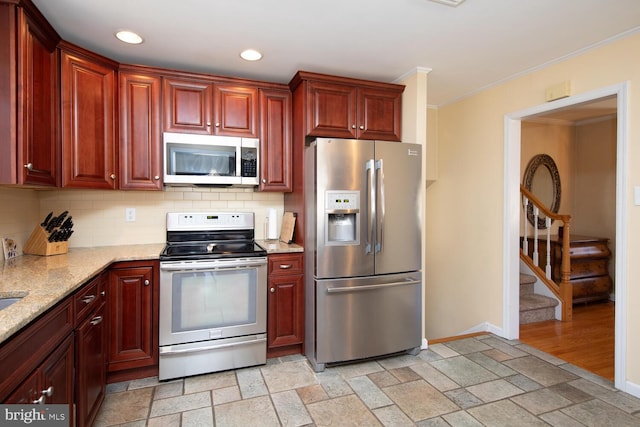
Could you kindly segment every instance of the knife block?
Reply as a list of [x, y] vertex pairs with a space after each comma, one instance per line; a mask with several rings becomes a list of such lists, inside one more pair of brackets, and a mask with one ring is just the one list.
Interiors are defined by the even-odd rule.
[[47, 256], [63, 254], [68, 252], [68, 241], [58, 242], [48, 242], [49, 235], [39, 224], [34, 230], [24, 246], [23, 251], [25, 254], [29, 254]]

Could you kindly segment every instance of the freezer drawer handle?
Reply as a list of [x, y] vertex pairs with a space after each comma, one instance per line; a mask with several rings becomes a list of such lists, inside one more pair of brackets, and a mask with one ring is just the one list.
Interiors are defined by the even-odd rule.
[[160, 347], [160, 354], [163, 356], [179, 355], [180, 354], [200, 352], [207, 351], [217, 350], [225, 348], [234, 347], [259, 343], [265, 342], [267, 338], [262, 338], [253, 340], [231, 343], [209, 346], [200, 347], [188, 349], [178, 350], [167, 350]]
[[407, 281], [386, 283], [377, 285], [367, 285], [361, 286], [347, 287], [327, 288], [327, 293], [340, 293], [356, 291], [362, 291], [375, 289], [395, 286], [410, 285], [420, 284], [422, 282], [419, 280], [406, 279]]

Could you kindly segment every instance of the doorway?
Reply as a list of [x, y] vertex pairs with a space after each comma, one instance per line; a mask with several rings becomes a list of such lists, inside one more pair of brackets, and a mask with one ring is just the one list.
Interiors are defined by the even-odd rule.
[[519, 336], [519, 293], [517, 288], [519, 268], [520, 190], [521, 125], [523, 120], [554, 112], [569, 111], [574, 107], [614, 97], [617, 113], [616, 137], [615, 246], [615, 266], [612, 271], [616, 285], [615, 320], [615, 355], [614, 359], [616, 388], [626, 391], [626, 341], [624, 332], [626, 319], [625, 306], [619, 302], [626, 299], [626, 272], [627, 260], [624, 252], [627, 222], [624, 208], [626, 204], [627, 170], [626, 157], [627, 147], [627, 84], [623, 83], [580, 95], [573, 96], [509, 114], [505, 118], [505, 166], [504, 170], [505, 182], [505, 237], [504, 252], [505, 272], [503, 292], [505, 336], [516, 340]]

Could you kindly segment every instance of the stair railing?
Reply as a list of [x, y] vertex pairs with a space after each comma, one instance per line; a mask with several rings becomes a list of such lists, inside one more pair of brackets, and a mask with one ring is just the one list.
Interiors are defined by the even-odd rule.
[[[520, 250], [520, 257], [532, 271], [562, 303], [562, 321], [572, 321], [573, 292], [570, 282], [570, 222], [571, 216], [567, 214], [555, 214], [521, 184], [520, 188], [524, 207], [524, 233]], [[563, 222], [562, 247], [562, 254], [560, 270], [562, 280], [558, 284], [552, 279], [550, 233], [552, 220], [558, 220]], [[527, 219], [530, 205], [533, 213], [533, 223], [538, 224], [541, 213], [545, 217], [544, 226], [541, 230], [536, 226], [532, 226], [533, 230], [532, 242], [533, 246], [532, 254], [529, 254], [529, 223]], [[546, 257], [543, 270], [540, 266], [540, 257], [538, 246], [540, 230], [546, 233]]]

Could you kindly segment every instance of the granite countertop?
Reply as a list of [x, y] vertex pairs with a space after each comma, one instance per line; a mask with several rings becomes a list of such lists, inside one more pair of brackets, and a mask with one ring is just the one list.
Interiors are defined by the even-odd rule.
[[0, 297], [25, 296], [21, 300], [0, 311], [0, 344], [40, 315], [80, 287], [95, 275], [102, 271], [114, 262], [157, 259], [165, 243], [158, 244], [114, 246], [87, 248], [70, 248], [67, 254], [48, 256], [24, 255], [5, 262], [0, 274]]
[[294, 243], [288, 244], [278, 240], [256, 240], [256, 244], [257, 243], [267, 251], [267, 254], [284, 253], [289, 253], [304, 252], [304, 248], [301, 246]]

